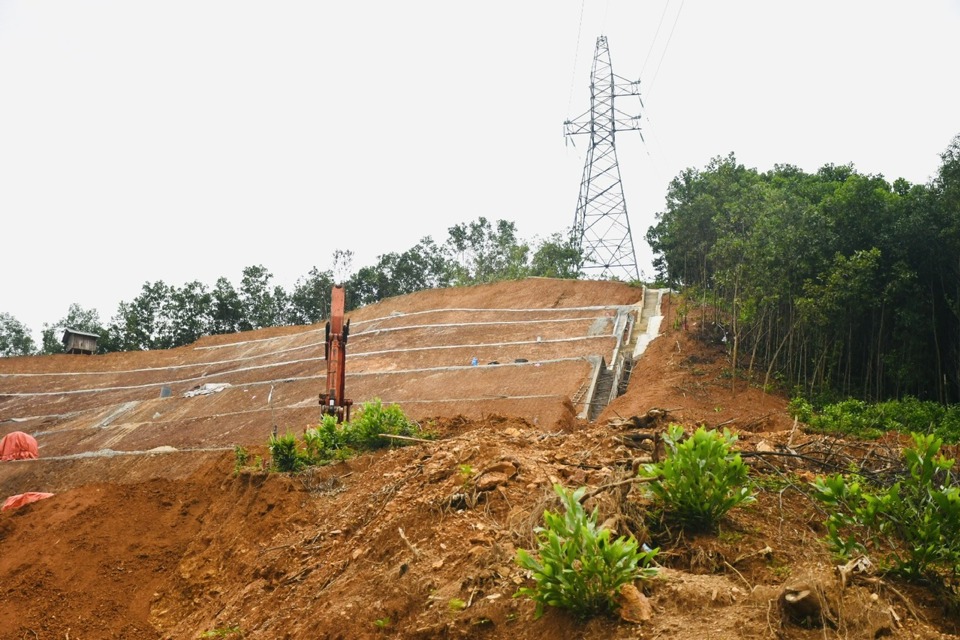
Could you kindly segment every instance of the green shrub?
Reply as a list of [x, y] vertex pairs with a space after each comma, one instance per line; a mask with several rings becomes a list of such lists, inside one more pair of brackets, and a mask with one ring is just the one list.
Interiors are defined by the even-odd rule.
[[280, 437], [271, 437], [269, 443], [273, 469], [282, 472], [295, 472], [306, 466], [316, 465], [349, 458], [354, 452], [374, 449], [395, 444], [402, 445], [402, 441], [379, 437], [380, 433], [422, 438], [430, 438], [430, 434], [423, 434], [416, 423], [408, 419], [398, 405], [385, 406], [377, 399], [362, 406], [355, 420], [338, 424], [335, 416], [325, 415], [316, 428], [306, 430], [303, 435], [304, 449], [300, 450], [296, 437], [290, 434]]
[[837, 403], [829, 404], [823, 407], [822, 412], [813, 419], [812, 426], [821, 431], [848, 434], [866, 438], [878, 438], [884, 431], [883, 425], [878, 421], [867, 403], [859, 400], [848, 399]]
[[955, 461], [940, 455], [941, 439], [933, 435], [912, 434], [914, 445], [903, 451], [907, 473], [897, 482], [887, 488], [872, 488], [838, 474], [818, 478], [814, 484], [815, 496], [827, 507], [830, 514], [826, 521], [827, 541], [833, 551], [842, 556], [865, 551], [868, 545], [878, 555], [882, 565], [895, 573], [914, 579], [938, 575], [949, 584], [957, 586], [960, 573], [960, 487], [951, 471]]
[[241, 469], [245, 468], [248, 464], [249, 460], [249, 453], [245, 448], [240, 445], [235, 445], [234, 449], [235, 457], [235, 461], [234, 472], [235, 474], [239, 473]]
[[889, 431], [908, 433], [928, 433], [937, 435], [947, 442], [960, 442], [960, 405], [945, 406], [936, 402], [919, 400], [909, 396], [899, 400], [892, 400], [871, 404], [858, 400], [850, 399], [824, 404], [818, 409], [810, 402], [800, 397], [793, 398], [788, 407], [789, 413], [816, 431], [869, 438], [875, 438]]
[[375, 399], [371, 402], [365, 403], [356, 417], [349, 425], [347, 432], [347, 442], [358, 449], [374, 449], [392, 445], [395, 441], [377, 435], [382, 433], [412, 437], [416, 435], [418, 431], [416, 424], [407, 418], [398, 405], [391, 405], [384, 407], [379, 399]]
[[277, 437], [272, 435], [269, 440], [268, 445], [271, 456], [273, 469], [282, 472], [297, 472], [305, 466], [305, 462], [304, 457], [298, 449], [298, 444], [295, 435], [288, 433], [286, 435]]
[[320, 464], [350, 454], [350, 449], [347, 443], [347, 435], [346, 430], [348, 426], [345, 422], [343, 426], [338, 424], [335, 416], [329, 415], [324, 415], [320, 424], [315, 429], [307, 429], [304, 433], [304, 439], [306, 454], [310, 464]]
[[738, 439], [726, 429], [721, 432], [699, 428], [685, 441], [683, 427], [672, 423], [663, 435], [668, 451], [666, 459], [660, 463], [643, 465], [639, 475], [658, 479], [648, 483], [648, 492], [661, 506], [666, 518], [676, 520], [683, 528], [691, 530], [707, 530], [715, 528], [723, 516], [735, 507], [753, 502], [755, 498], [748, 484], [749, 468], [743, 463], [739, 454], [732, 452], [731, 447]]
[[528, 596], [537, 603], [536, 618], [542, 616], [544, 604], [567, 609], [578, 615], [583, 616], [614, 609], [620, 587], [637, 579], [653, 576], [657, 570], [648, 567], [659, 550], [640, 551], [635, 537], [620, 537], [611, 542], [609, 530], [596, 528], [597, 512], [587, 515], [580, 501], [586, 490], [582, 487], [571, 493], [558, 484], [553, 487], [565, 507], [565, 514], [559, 514], [546, 510], [543, 515], [546, 526], [536, 528], [539, 560], [522, 548], [516, 552], [515, 562], [531, 573], [537, 586], [520, 588], [515, 596]]

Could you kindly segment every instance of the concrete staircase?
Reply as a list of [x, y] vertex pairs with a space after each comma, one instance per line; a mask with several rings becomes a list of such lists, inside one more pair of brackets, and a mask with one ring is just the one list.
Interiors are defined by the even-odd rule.
[[592, 383], [589, 388], [580, 417], [593, 421], [612, 400], [625, 392], [628, 384], [631, 371], [651, 340], [657, 337], [662, 318], [661, 311], [662, 296], [669, 290], [661, 289], [645, 289], [642, 302], [622, 318], [619, 318], [614, 330], [619, 339], [618, 345], [614, 351], [610, 367], [602, 357], [596, 365]]

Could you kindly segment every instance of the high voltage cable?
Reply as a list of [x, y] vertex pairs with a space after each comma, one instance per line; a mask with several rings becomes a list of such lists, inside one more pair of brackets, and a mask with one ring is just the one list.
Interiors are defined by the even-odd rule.
[[567, 112], [569, 113], [572, 102], [572, 95], [574, 91], [576, 76], [580, 41], [582, 30], [582, 25], [584, 10], [585, 0], [581, 0], [581, 8], [579, 21], [573, 69], [571, 76], [570, 90], [568, 100]]
[[652, 80], [646, 91], [646, 95], [648, 99], [652, 91], [653, 86], [658, 75], [671, 41], [680, 16], [682, 12], [684, 2], [681, 0], [681, 3], [675, 18], [669, 35]]
[[658, 37], [666, 14], [670, 4], [670, 0], [667, 1], [661, 14], [656, 31], [643, 64], [639, 77], [642, 78]]

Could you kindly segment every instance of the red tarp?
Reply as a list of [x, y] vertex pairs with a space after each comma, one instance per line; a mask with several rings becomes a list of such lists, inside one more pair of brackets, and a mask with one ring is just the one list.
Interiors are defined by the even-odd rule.
[[30, 435], [20, 431], [16, 431], [8, 434], [0, 440], [0, 461], [5, 461], [27, 459], [35, 459], [39, 458], [37, 440]]
[[51, 493], [34, 492], [27, 492], [27, 493], [15, 495], [7, 498], [0, 509], [0, 511], [4, 511], [17, 508], [36, 501], [51, 497], [55, 494]]

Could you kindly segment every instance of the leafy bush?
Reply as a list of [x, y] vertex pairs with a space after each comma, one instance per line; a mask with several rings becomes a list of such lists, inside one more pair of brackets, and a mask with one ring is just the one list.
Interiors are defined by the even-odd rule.
[[392, 439], [380, 437], [379, 433], [424, 438], [430, 435], [422, 433], [417, 423], [409, 420], [398, 405], [383, 406], [378, 398], [362, 406], [355, 421], [338, 424], [334, 416], [325, 415], [316, 428], [306, 430], [303, 435], [304, 449], [300, 450], [296, 437], [291, 434], [278, 438], [271, 437], [269, 444], [274, 469], [283, 472], [295, 472], [306, 466], [315, 465], [348, 458], [356, 451], [369, 450], [402, 443]]
[[899, 481], [886, 488], [871, 488], [837, 474], [818, 478], [814, 484], [815, 495], [831, 512], [826, 521], [828, 545], [842, 557], [867, 550], [864, 542], [881, 555], [882, 562], [892, 571], [909, 578], [939, 576], [957, 587], [960, 574], [960, 487], [951, 471], [955, 461], [940, 454], [942, 440], [934, 435], [912, 434], [914, 445], [903, 451], [907, 471]]
[[685, 441], [683, 427], [672, 423], [663, 435], [668, 451], [667, 459], [659, 463], [643, 465], [639, 475], [650, 478], [660, 478], [648, 483], [648, 491], [663, 508], [665, 517], [676, 519], [685, 529], [696, 530], [714, 529], [724, 515], [735, 507], [752, 503], [756, 499], [747, 483], [749, 468], [743, 463], [740, 455], [732, 452], [731, 447], [738, 439], [726, 429], [721, 432], [699, 428]]
[[875, 438], [888, 431], [896, 431], [906, 433], [933, 433], [948, 442], [960, 442], [960, 405], [945, 406], [936, 402], [922, 401], [912, 397], [871, 404], [862, 401], [849, 399], [824, 405], [818, 410], [808, 400], [798, 397], [791, 401], [788, 409], [793, 416], [819, 432], [845, 434], [868, 438]]
[[374, 449], [387, 446], [396, 441], [378, 436], [382, 433], [412, 437], [416, 435], [418, 430], [416, 424], [408, 419], [397, 404], [384, 407], [379, 399], [375, 399], [371, 402], [365, 403], [357, 416], [349, 425], [347, 432], [347, 441], [353, 446], [359, 449]]
[[789, 414], [801, 422], [809, 424], [813, 418], [814, 412], [812, 404], [800, 395], [791, 399], [787, 408]]
[[585, 492], [583, 486], [572, 493], [558, 484], [553, 487], [565, 507], [565, 513], [561, 515], [548, 510], [544, 512], [545, 527], [536, 527], [539, 561], [523, 548], [516, 552], [515, 563], [530, 572], [537, 586], [520, 588], [515, 596], [528, 596], [537, 603], [536, 617], [542, 616], [544, 604], [567, 609], [578, 615], [583, 616], [614, 609], [620, 587], [639, 578], [646, 578], [655, 574], [656, 570], [648, 566], [659, 550], [641, 551], [634, 536], [610, 539], [611, 532], [607, 529], [597, 529], [597, 510], [588, 516], [580, 502]]
[[319, 464], [337, 458], [348, 457], [352, 452], [347, 443], [346, 430], [349, 426], [346, 424], [342, 427], [338, 424], [335, 416], [329, 415], [324, 415], [320, 425], [314, 429], [309, 429], [304, 432], [304, 439], [307, 457], [311, 464]]
[[269, 440], [268, 445], [272, 460], [272, 465], [275, 470], [282, 472], [297, 472], [305, 466], [304, 456], [300, 453], [295, 435], [288, 433], [286, 435], [277, 437], [272, 435]]
[[248, 465], [249, 459], [249, 453], [245, 448], [240, 445], [235, 445], [234, 449], [235, 457], [234, 473], [237, 474], [242, 469]]

